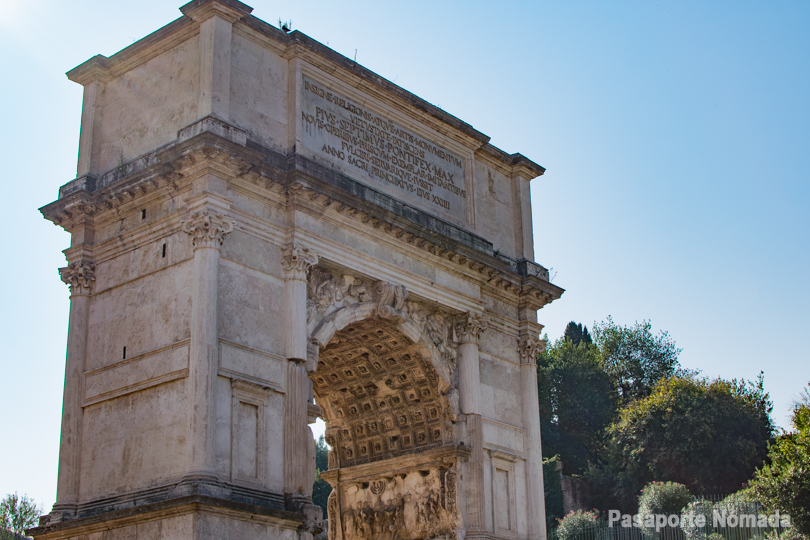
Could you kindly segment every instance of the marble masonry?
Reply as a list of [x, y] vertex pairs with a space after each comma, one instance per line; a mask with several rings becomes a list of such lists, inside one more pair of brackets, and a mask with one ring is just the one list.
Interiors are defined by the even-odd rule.
[[[236, 0], [196, 0], [180, 8], [183, 16], [110, 57], [96, 56], [67, 73], [84, 91], [77, 177], [59, 189], [58, 200], [40, 209], [45, 217], [72, 234], [61, 276], [71, 294], [57, 497], [53, 510], [30, 533], [37, 539], [310, 539], [326, 526], [330, 540], [546, 539], [535, 357], [542, 345], [536, 311], [563, 293], [534, 260], [529, 182], [545, 170], [520, 154], [505, 154], [474, 128], [297, 31], [289, 34], [252, 16], [250, 7]], [[311, 499], [315, 467], [311, 422], [325, 420], [330, 469], [321, 475], [333, 486], [326, 517]]]

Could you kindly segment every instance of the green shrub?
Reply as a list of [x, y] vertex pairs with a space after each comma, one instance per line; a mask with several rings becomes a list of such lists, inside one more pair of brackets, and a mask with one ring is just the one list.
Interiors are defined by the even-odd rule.
[[697, 500], [689, 503], [683, 510], [683, 514], [693, 516], [692, 520], [681, 520], [680, 526], [687, 540], [707, 540], [706, 526], [702, 527], [697, 527], [695, 517], [702, 515], [704, 519], [704, 524], [712, 524], [712, 513], [714, 506], [711, 501], [701, 500]]
[[[639, 498], [639, 504], [638, 513], [643, 516], [660, 514], [669, 515], [675, 514], [680, 515], [685, 507], [689, 504], [693, 497], [687, 488], [682, 484], [671, 482], [651, 482], [642, 489]], [[644, 532], [648, 534], [655, 534], [655, 528], [643, 527]]]
[[792, 417], [794, 432], [780, 434], [770, 446], [768, 451], [769, 462], [756, 472], [751, 488], [756, 497], [769, 510], [778, 510], [782, 513], [790, 515], [794, 534], [810, 538], [810, 471], [810, 384], [799, 403], [795, 404]]
[[556, 531], [558, 540], [575, 540], [583, 534], [587, 540], [602, 540], [604, 537], [604, 525], [599, 518], [599, 513], [597, 510], [587, 511], [578, 510], [577, 512], [572, 511], [560, 520]]

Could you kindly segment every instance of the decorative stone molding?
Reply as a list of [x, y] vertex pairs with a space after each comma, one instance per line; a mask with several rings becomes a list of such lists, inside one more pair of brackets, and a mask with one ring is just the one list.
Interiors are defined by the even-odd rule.
[[461, 316], [454, 328], [454, 340], [460, 343], [477, 343], [481, 335], [488, 327], [488, 323], [485, 317], [481, 314], [470, 311], [465, 315]]
[[408, 301], [408, 292], [403, 286], [381, 281], [374, 284], [362, 278], [346, 274], [336, 277], [335, 273], [326, 269], [315, 267], [310, 272], [308, 286], [307, 309], [307, 323], [311, 332], [322, 321], [328, 318], [342, 308], [355, 304], [370, 304], [376, 316], [397, 323], [408, 321], [416, 326], [451, 369], [455, 368], [457, 357], [457, 345], [452, 339], [453, 316], [440, 310], [433, 309], [419, 302]]
[[217, 248], [221, 246], [226, 235], [232, 232], [233, 228], [233, 220], [225, 216], [221, 213], [209, 208], [203, 208], [203, 209], [192, 211], [187, 218], [181, 221], [181, 226], [183, 231], [191, 236], [194, 248], [213, 247]]
[[408, 314], [405, 309], [405, 302], [408, 296], [408, 292], [404, 286], [394, 284], [382, 281], [375, 283], [374, 290], [377, 297], [377, 315], [381, 318], [389, 320], [396, 323], [403, 322], [408, 319]]
[[313, 268], [310, 273], [308, 288], [307, 309], [308, 324], [340, 307], [354, 303], [370, 302], [374, 300], [373, 287], [362, 279], [348, 275], [343, 275], [339, 281], [330, 271], [319, 268]]
[[546, 341], [530, 336], [518, 339], [518, 348], [517, 348], [520, 358], [521, 364], [525, 364], [536, 363], [537, 356], [545, 350]]
[[319, 360], [320, 346], [319, 342], [315, 339], [310, 337], [307, 342], [307, 355], [305, 368], [306, 368], [307, 373], [313, 373], [317, 368], [318, 362]]
[[81, 178], [63, 187], [59, 200], [41, 209], [46, 218], [70, 231], [75, 225], [74, 218], [84, 216], [105, 216], [118, 211], [119, 207], [130, 207], [137, 204], [141, 197], [167, 187], [175, 190], [190, 178], [193, 170], [211, 162], [230, 169], [233, 175], [262, 189], [279, 194], [296, 193], [295, 198], [321, 212], [333, 212], [360, 222], [380, 232], [394, 237], [418, 249], [462, 267], [463, 271], [471, 271], [485, 281], [487, 286], [517, 297], [523, 303], [536, 310], [560, 297], [562, 289], [548, 282], [547, 271], [543, 268], [530, 270], [529, 275], [521, 276], [519, 268], [504, 267], [487, 255], [480, 256], [467, 250], [450, 249], [435, 242], [432, 235], [426, 235], [414, 230], [408, 231], [388, 221], [382, 216], [370, 215], [366, 206], [342, 199], [337, 201], [334, 196], [296, 180], [290, 183], [287, 169], [264, 162], [253, 162], [250, 158], [214, 145], [195, 147], [179, 157], [168, 157], [163, 154], [167, 150], [156, 150], [126, 164], [128, 176], [122, 180], [117, 169], [95, 179], [90, 195], [83, 193], [79, 196]]
[[71, 295], [89, 295], [95, 278], [95, 267], [93, 263], [85, 260], [80, 260], [69, 264], [67, 267], [59, 268], [58, 270], [60, 274], [61, 280], [69, 286]]
[[296, 242], [292, 242], [282, 248], [283, 259], [282, 260], [282, 266], [288, 278], [305, 280], [310, 269], [318, 263], [318, 258], [316, 254], [308, 248]]
[[454, 368], [457, 362], [457, 345], [452, 338], [453, 316], [438, 310], [431, 310], [416, 302], [408, 302], [406, 306], [411, 321], [418, 326], [448, 365]]

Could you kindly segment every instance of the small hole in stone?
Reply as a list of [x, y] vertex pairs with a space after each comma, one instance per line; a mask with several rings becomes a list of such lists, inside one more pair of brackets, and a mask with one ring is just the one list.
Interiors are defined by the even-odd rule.
[[162, 246], [162, 257], [165, 258], [166, 254], [166, 249], [167, 245], [164, 243]]
[[146, 209], [142, 209], [141, 212], [141, 220], [146, 219]]
[[124, 346], [123, 349], [123, 359], [126, 359], [126, 346]]

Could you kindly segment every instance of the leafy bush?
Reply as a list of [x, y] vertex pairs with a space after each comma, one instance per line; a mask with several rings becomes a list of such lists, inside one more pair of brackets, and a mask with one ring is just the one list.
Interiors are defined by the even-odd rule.
[[558, 540], [575, 540], [581, 535], [587, 534], [588, 540], [601, 540], [605, 535], [605, 528], [599, 518], [599, 513], [597, 510], [587, 511], [578, 510], [577, 512], [572, 511], [560, 520], [556, 531]]
[[687, 540], [703, 540], [707, 539], [706, 531], [706, 527], [698, 527], [695, 518], [702, 515], [705, 524], [712, 524], [712, 513], [714, 506], [712, 502], [704, 500], [697, 500], [689, 503], [683, 510], [683, 514], [692, 516], [691, 520], [682, 520], [680, 525]]
[[639, 498], [639, 513], [643, 515], [652, 514], [680, 514], [682, 509], [687, 506], [693, 497], [685, 485], [674, 482], [651, 482], [642, 489]]
[[[684, 515], [691, 515], [691, 520], [681, 520], [681, 527], [687, 540], [706, 540], [736, 538], [753, 538], [763, 540], [810, 540], [803, 537], [796, 532], [795, 528], [784, 530], [779, 534], [779, 529], [772, 529], [768, 524], [764, 530], [759, 525], [755, 532], [745, 532], [746, 526], [741, 524], [740, 516], [751, 515], [757, 516], [768, 513], [761, 503], [754, 498], [753, 492], [748, 488], [727, 496], [724, 500], [713, 503], [705, 500], [698, 500], [690, 503], [684, 510]], [[722, 522], [716, 523], [714, 519], [715, 514], [729, 517], [738, 516], [737, 526], [722, 526]], [[704, 516], [705, 527], [698, 527], [694, 518], [700, 515]]]
[[[690, 502], [693, 498], [687, 487], [682, 484], [671, 482], [651, 482], [642, 489], [639, 498], [639, 507], [638, 512], [641, 516], [662, 514], [667, 515], [680, 515], [682, 511]], [[643, 530], [648, 534], [655, 534], [655, 528], [644, 527]]]
[[793, 534], [810, 537], [810, 476], [810, 394], [806, 392], [801, 401], [794, 406], [792, 422], [796, 432], [781, 434], [769, 448], [768, 455], [770, 463], [758, 470], [751, 484], [752, 493], [770, 510], [778, 510], [791, 516]]

